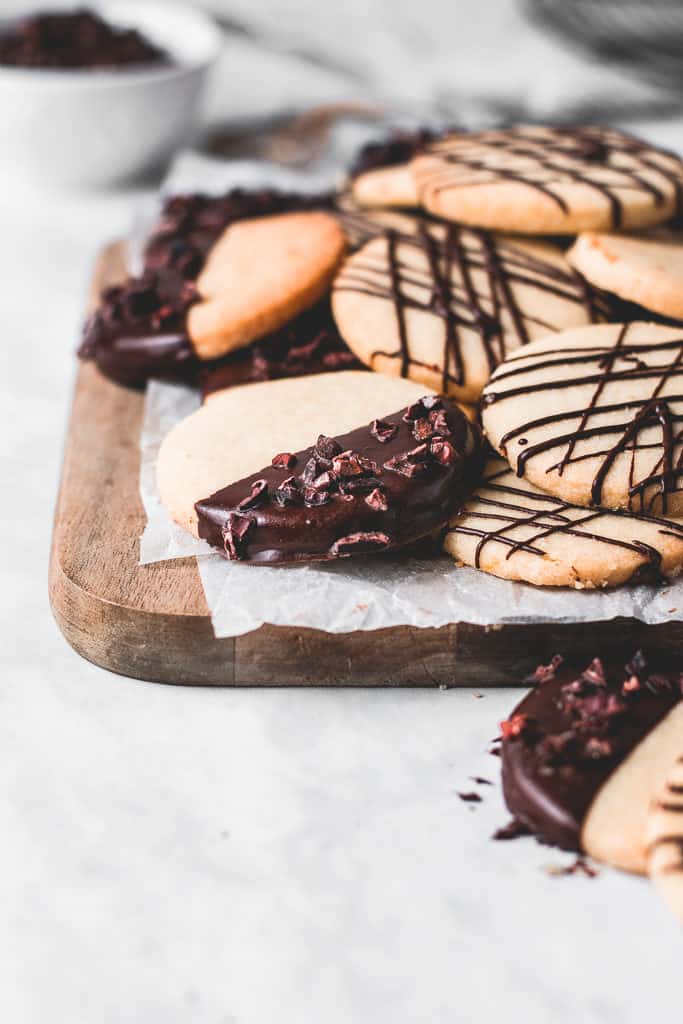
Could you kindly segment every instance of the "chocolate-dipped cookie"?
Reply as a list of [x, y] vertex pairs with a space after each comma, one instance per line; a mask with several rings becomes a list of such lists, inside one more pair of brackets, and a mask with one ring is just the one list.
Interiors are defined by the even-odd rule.
[[580, 850], [627, 870], [645, 872], [647, 864], [646, 824], [652, 799], [659, 790], [683, 739], [683, 711], [680, 672], [652, 664], [638, 654], [624, 667], [606, 670], [599, 658], [580, 671], [563, 666], [561, 657], [536, 671], [533, 688], [501, 726], [503, 787], [506, 803], [515, 818], [548, 843], [568, 849]]
[[218, 395], [172, 431], [162, 445], [156, 470], [161, 497], [176, 521], [207, 540], [229, 557], [261, 564], [322, 560], [400, 547], [441, 527], [475, 481], [480, 465], [480, 432], [455, 405], [434, 395], [424, 396], [415, 384], [359, 372], [350, 371], [231, 389]]

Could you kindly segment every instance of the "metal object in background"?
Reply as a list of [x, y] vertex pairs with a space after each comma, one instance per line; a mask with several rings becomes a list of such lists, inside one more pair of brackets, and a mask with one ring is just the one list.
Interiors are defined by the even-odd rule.
[[638, 75], [662, 85], [680, 89], [683, 85], [683, 2], [679, 0], [526, 0], [527, 9], [535, 22], [579, 46], [596, 57], [627, 65]]

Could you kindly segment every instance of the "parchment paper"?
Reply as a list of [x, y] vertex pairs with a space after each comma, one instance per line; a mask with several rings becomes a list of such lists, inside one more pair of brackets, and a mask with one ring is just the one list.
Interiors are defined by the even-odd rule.
[[265, 623], [311, 627], [335, 633], [400, 625], [435, 627], [459, 621], [481, 624], [596, 621], [622, 616], [634, 617], [650, 624], [683, 618], [683, 580], [660, 589], [644, 586], [599, 592], [535, 587], [502, 580], [470, 568], [457, 568], [447, 555], [431, 559], [378, 558], [348, 559], [331, 565], [271, 568], [249, 566], [228, 562], [173, 523], [157, 496], [154, 467], [160, 443], [172, 425], [200, 406], [197, 393], [187, 388], [154, 382], [148, 386], [141, 442], [142, 464], [139, 488], [148, 519], [140, 544], [140, 561], [146, 563], [196, 555], [216, 637], [245, 634]]
[[[216, 637], [229, 637], [249, 632], [265, 623], [316, 628], [334, 633], [402, 625], [435, 627], [461, 621], [483, 625], [534, 622], [588, 622], [627, 616], [653, 624], [683, 617], [683, 580], [661, 588], [642, 586], [600, 592], [536, 587], [504, 581], [473, 569], [456, 567], [447, 555], [431, 559], [379, 558], [351, 559], [328, 565], [272, 568], [247, 566], [227, 561], [173, 523], [158, 498], [155, 479], [155, 464], [160, 443], [173, 425], [200, 406], [198, 394], [189, 388], [155, 382], [148, 385], [141, 441], [140, 492], [148, 520], [140, 542], [141, 564], [196, 555]], [[163, 192], [195, 190], [217, 192], [233, 186], [277, 184], [284, 188], [311, 188], [323, 184], [319, 179], [253, 161], [223, 162], [184, 152], [173, 164]]]

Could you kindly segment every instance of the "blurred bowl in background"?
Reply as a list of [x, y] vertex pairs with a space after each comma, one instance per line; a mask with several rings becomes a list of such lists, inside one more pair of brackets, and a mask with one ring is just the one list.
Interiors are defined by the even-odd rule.
[[194, 9], [157, 0], [124, 0], [108, 2], [93, 1], [88, 7], [114, 25], [134, 28], [169, 54], [170, 63], [109, 70], [56, 70], [0, 66], [0, 179], [60, 187], [112, 185], [164, 166], [175, 150], [193, 137], [201, 92], [210, 68], [220, 50], [223, 35], [208, 16]]

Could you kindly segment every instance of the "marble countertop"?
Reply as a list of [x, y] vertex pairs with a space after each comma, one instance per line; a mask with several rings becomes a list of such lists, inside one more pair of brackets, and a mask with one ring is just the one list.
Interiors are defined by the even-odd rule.
[[[23, 195], [0, 188], [0, 321], [3, 337], [0, 391], [4, 549], [0, 604], [4, 666], [0, 688], [0, 770], [5, 781], [0, 806], [0, 1009], [11, 1024], [123, 1024], [237, 1024], [385, 1022], [391, 1024], [512, 1021], [527, 1024], [633, 1024], [680, 1021], [681, 931], [646, 882], [604, 869], [598, 878], [556, 877], [546, 870], [572, 859], [526, 839], [494, 844], [490, 834], [507, 819], [500, 797], [497, 760], [485, 751], [518, 694], [508, 691], [236, 691], [163, 687], [117, 677], [84, 662], [68, 648], [50, 617], [46, 580], [51, 521], [75, 362], [72, 357], [92, 260], [103, 242], [128, 231], [132, 211], [149, 190], [123, 190], [105, 195]], [[479, 805], [460, 801], [475, 774], [491, 779]], [[661, 131], [683, 140], [679, 124]], [[281, 89], [274, 71], [269, 88]]]

